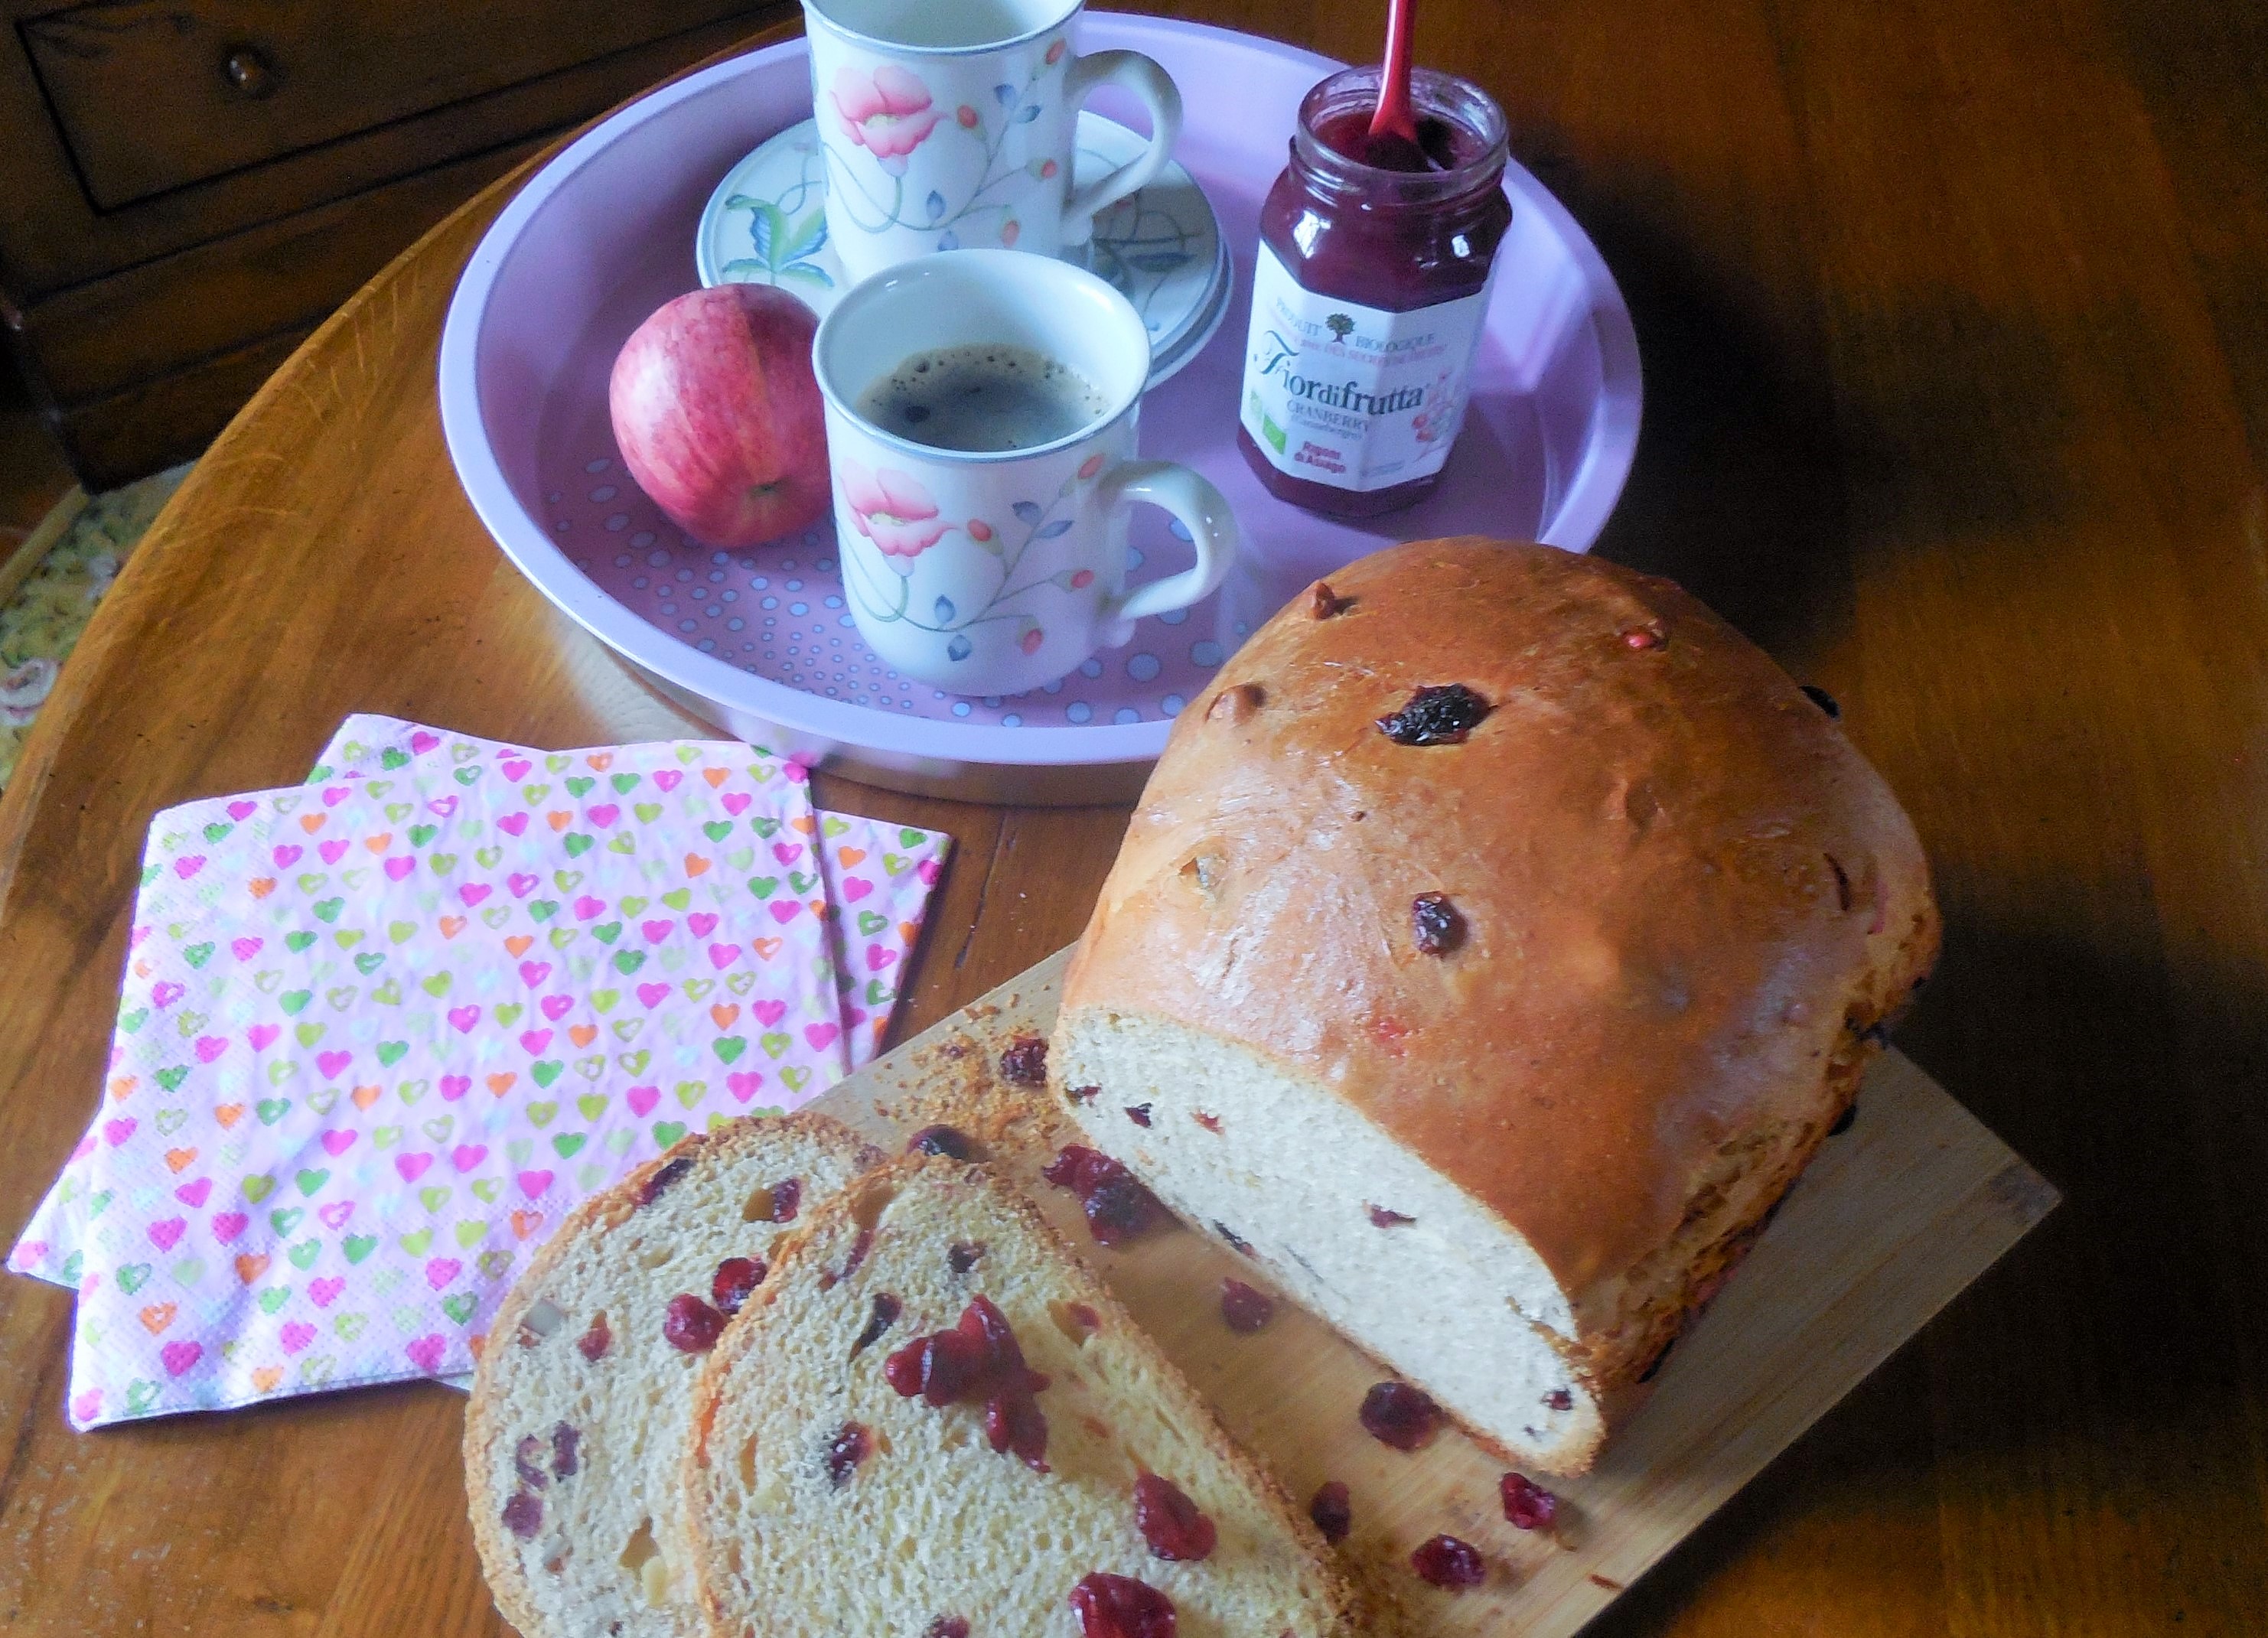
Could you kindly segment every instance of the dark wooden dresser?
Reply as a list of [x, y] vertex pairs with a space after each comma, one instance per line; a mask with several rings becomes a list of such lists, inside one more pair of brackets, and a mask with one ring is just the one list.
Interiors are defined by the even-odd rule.
[[788, 0], [0, 0], [0, 305], [18, 366], [82, 482], [99, 489], [196, 453], [320, 319], [454, 205], [553, 136], [670, 73], [793, 12]]

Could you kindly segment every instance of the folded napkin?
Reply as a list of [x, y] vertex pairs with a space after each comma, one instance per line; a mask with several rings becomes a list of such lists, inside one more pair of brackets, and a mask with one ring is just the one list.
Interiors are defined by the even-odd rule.
[[[895, 1008], [899, 976], [909, 957], [952, 841], [944, 833], [823, 811], [818, 813], [819, 837], [814, 849], [824, 896], [833, 909], [826, 926], [840, 998], [848, 1068], [858, 1069], [879, 1052]], [[526, 762], [585, 756], [589, 753], [544, 753], [380, 716], [361, 713], [346, 718], [320, 756], [308, 782], [355, 778], [423, 763], [460, 767], [481, 760]], [[789, 777], [802, 778], [799, 764], [780, 764]]]
[[[735, 744], [678, 743], [546, 754], [366, 721], [342, 731], [332, 777], [313, 786], [189, 804], [158, 814], [151, 829], [107, 1084], [95, 1123], [10, 1258], [11, 1268], [73, 1285], [80, 1296], [66, 1414], [77, 1428], [359, 1383], [460, 1373], [517, 1265], [576, 1201], [701, 1123], [806, 1101], [849, 1063], [830, 899], [813, 852], [826, 838], [799, 768]], [[932, 868], [945, 840], [924, 834]]]

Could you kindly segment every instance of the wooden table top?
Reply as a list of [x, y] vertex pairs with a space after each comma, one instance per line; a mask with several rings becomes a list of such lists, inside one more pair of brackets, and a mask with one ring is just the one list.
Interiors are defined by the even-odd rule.
[[[1589, 227], [1631, 298], [1646, 366], [1648, 415], [1634, 475], [1601, 550], [1681, 579], [1843, 704], [1849, 730], [1906, 800], [1936, 864], [1948, 930], [1945, 960], [1900, 1043], [2066, 1192], [2063, 1208], [1598, 1623], [1612, 1634], [2235, 1634], [2268, 1619], [2268, 122], [2260, 119], [2268, 15], [2237, 0], [1899, 0], [1890, 4], [1430, 0], [1418, 55], [1480, 78], [1512, 113], [1518, 151]], [[104, 1056], [144, 826], [154, 809], [195, 797], [294, 782], [348, 711], [381, 710], [494, 737], [560, 746], [674, 732], [683, 724], [552, 613], [488, 541], [452, 478], [434, 411], [435, 344], [456, 270], [504, 195], [492, 189], [406, 254], [299, 352], [213, 449], [130, 564], [63, 678], [0, 809], [0, 1233], [11, 1238], [86, 1124]], [[463, 1522], [456, 1394], [419, 1384], [73, 1436], [62, 1419], [70, 1300], [43, 1283], [0, 1279], [0, 1626], [26, 1633], [460, 1634], [497, 1630]], [[994, 809], [912, 799], [821, 778], [827, 803], [946, 828], [960, 839], [899, 1027], [916, 1030], [1076, 936], [1115, 848], [1125, 811]], [[1380, 8], [1358, 0], [1206, 0], [1179, 10], [1357, 58], [1374, 54]]]

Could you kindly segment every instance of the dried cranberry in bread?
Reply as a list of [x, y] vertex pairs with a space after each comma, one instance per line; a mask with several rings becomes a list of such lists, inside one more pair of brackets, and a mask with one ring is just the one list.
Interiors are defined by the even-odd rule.
[[1251, 1251], [1285, 1292], [1395, 1367], [1521, 1465], [1558, 1473], [1587, 1468], [1606, 1430], [1602, 1400], [1643, 1378], [1734, 1263], [1853, 1096], [1864, 1064], [1935, 956], [1939, 923], [1917, 834], [1887, 786], [1830, 720], [1768, 657], [1674, 584], [1547, 547], [1464, 538], [1400, 546], [1357, 562], [1263, 626], [1178, 720], [1067, 975], [1049, 1067], [1071, 1115], [1181, 1215]]
[[858, 1171], [863, 1145], [848, 1129], [821, 1116], [801, 1113], [778, 1119], [747, 1118], [683, 1142], [573, 1210], [505, 1296], [484, 1343], [468, 1409], [464, 1456], [473, 1531], [497, 1607], [526, 1638], [700, 1638], [704, 1629], [688, 1571], [677, 1473], [702, 1348], [762, 1281], [778, 1243]]
[[[1350, 1592], [1320, 1536], [1265, 1473], [1231, 1442], [1198, 1395], [1024, 1197], [977, 1165], [917, 1156], [870, 1174], [815, 1217], [726, 1333], [700, 1377], [685, 1477], [701, 1596], [719, 1638], [812, 1634], [1086, 1638], [1170, 1630], [1182, 1638], [1349, 1638], [1359, 1629]], [[1163, 1605], [1174, 1611], [1171, 1628], [1153, 1626]]]

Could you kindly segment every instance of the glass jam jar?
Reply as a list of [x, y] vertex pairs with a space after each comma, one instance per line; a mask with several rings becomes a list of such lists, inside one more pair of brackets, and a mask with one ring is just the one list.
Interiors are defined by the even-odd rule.
[[1494, 257], [1513, 216], [1500, 183], [1508, 152], [1505, 116], [1484, 91], [1455, 76], [1417, 69], [1410, 78], [1420, 143], [1368, 135], [1381, 83], [1377, 67], [1349, 68], [1320, 82], [1303, 100], [1287, 165], [1263, 203], [1237, 441], [1261, 482], [1278, 498], [1329, 515], [1367, 518], [1410, 504], [1433, 488], [1462, 423]]

